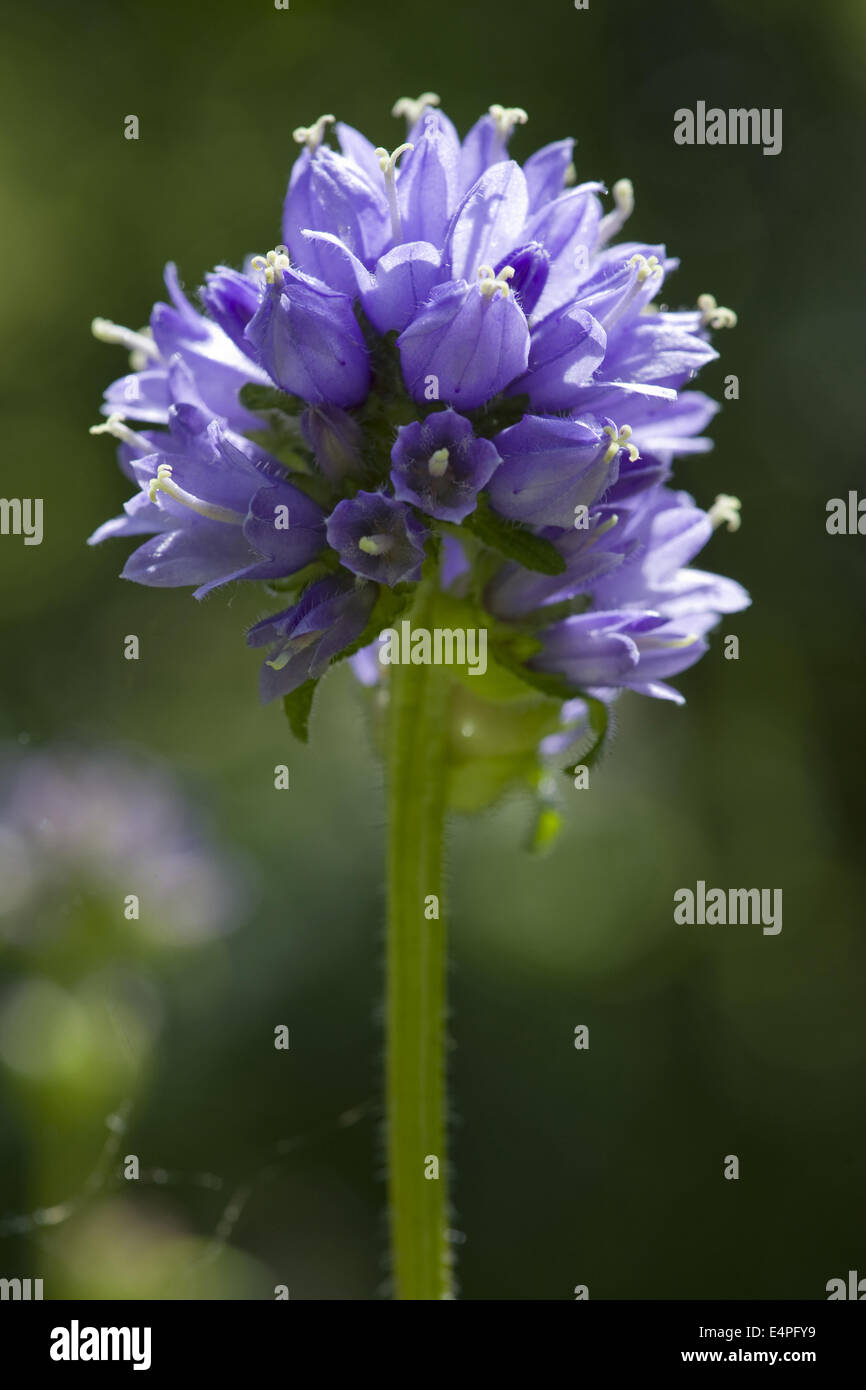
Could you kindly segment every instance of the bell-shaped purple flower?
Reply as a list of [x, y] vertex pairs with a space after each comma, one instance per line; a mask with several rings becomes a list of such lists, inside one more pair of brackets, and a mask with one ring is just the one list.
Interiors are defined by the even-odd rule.
[[[155, 349], [170, 374], [172, 365], [181, 365], [194, 382], [197, 399], [213, 415], [225, 419], [231, 428], [241, 431], [257, 427], [257, 418], [238, 404], [238, 392], [247, 382], [267, 382], [266, 374], [248, 358], [217, 323], [197, 313], [181, 290], [175, 266], [166, 266], [165, 278], [172, 304], [155, 304], [151, 317], [150, 326]], [[133, 408], [139, 403], [133, 398], [116, 402], [109, 398], [113, 406], [136, 418], [166, 419], [154, 414], [145, 415]], [[124, 384], [124, 396], [128, 392], [132, 377]]]
[[370, 266], [390, 245], [391, 231], [387, 202], [380, 173], [377, 178], [372, 169], [364, 170], [351, 159], [321, 144], [322, 132], [309, 128], [305, 149], [293, 168], [283, 214], [283, 240], [288, 247], [293, 264], [309, 274], [321, 277], [325, 272], [316, 243], [303, 235], [307, 230], [327, 232], [338, 236], [365, 265]]
[[495, 103], [471, 128], [464, 139], [461, 152], [461, 183], [464, 188], [470, 188], [485, 171], [507, 159], [507, 147], [514, 129], [528, 120], [527, 112], [519, 107], [508, 108]]
[[165, 446], [132, 462], [131, 469], [142, 490], [125, 505], [125, 516], [99, 529], [90, 539], [94, 544], [111, 536], [155, 534], [129, 556], [121, 576], [151, 587], [196, 586], [195, 597], [200, 598], [214, 588], [236, 579], [270, 579], [288, 576], [310, 563], [324, 546], [324, 514], [316, 503], [286, 480], [284, 468], [247, 441], [233, 438], [214, 421], [199, 437], [165, 435]]
[[478, 493], [489, 481], [500, 461], [496, 447], [488, 439], [476, 437], [471, 422], [450, 408], [432, 413], [423, 420], [401, 427], [391, 453], [391, 479], [397, 499], [416, 505], [428, 515], [441, 520], [459, 523], [475, 508]]
[[672, 623], [656, 612], [624, 610], [586, 613], [569, 617], [539, 632], [541, 651], [528, 664], [542, 673], [561, 675], [573, 688], [590, 693], [609, 694], [620, 687], [682, 703], [682, 695], [664, 683], [665, 678], [680, 673], [698, 661], [708, 648], [706, 642], [686, 625]]
[[604, 328], [610, 344], [617, 324], [627, 316], [634, 321], [660, 292], [664, 282], [666, 269], [675, 264], [666, 260], [664, 246], [642, 246], [634, 251], [629, 247], [616, 249], [616, 254], [606, 253], [590, 276], [581, 285], [574, 307], [590, 313]]
[[597, 241], [602, 214], [601, 205], [597, 194], [604, 189], [601, 183], [587, 183], [569, 190], [529, 217], [521, 238], [521, 242], [536, 241], [543, 245], [551, 259], [549, 276], [536, 311], [537, 318], [542, 318], [573, 301], [581, 284], [591, 273], [592, 255]]
[[432, 290], [443, 278], [439, 252], [430, 242], [417, 241], [404, 244], [386, 253], [377, 263], [372, 284], [361, 296], [363, 306], [374, 327], [382, 334], [392, 331], [402, 332], [415, 317], [421, 307], [427, 300]]
[[598, 608], [620, 608], [639, 605], [652, 608], [670, 619], [687, 621], [691, 629], [702, 634], [715, 624], [721, 614], [740, 611], [749, 605], [749, 596], [737, 581], [689, 567], [690, 563], [712, 536], [713, 524], [710, 514], [698, 508], [688, 494], [661, 487], [625, 514], [621, 530], [622, 540], [635, 542], [635, 556], [617, 572], [601, 580], [592, 592]]
[[571, 305], [551, 314], [532, 330], [527, 372], [515, 380], [510, 389], [514, 394], [527, 393], [535, 410], [552, 412], [567, 409], [574, 403], [580, 387], [588, 383], [605, 358], [607, 339], [605, 331], [595, 318], [587, 312]]
[[534, 525], [552, 525], [569, 528], [574, 527], [577, 507], [588, 507], [603, 495], [617, 479], [621, 449], [625, 447], [614, 425], [599, 427], [562, 417], [529, 415], [495, 436], [493, 441], [503, 461], [490, 483], [490, 499], [498, 512], [510, 519]]
[[258, 363], [281, 389], [314, 404], [328, 404], [345, 407], [357, 404], [366, 397], [370, 383], [370, 366], [363, 336], [346, 296], [291, 268], [276, 267], [259, 308], [247, 326], [244, 339]]
[[718, 357], [718, 353], [694, 326], [694, 316], [689, 314], [645, 313], [640, 315], [616, 336], [604, 358], [604, 364], [598, 378], [600, 382], [617, 381], [651, 383], [656, 386], [679, 390], [706, 364]]
[[547, 282], [551, 262], [549, 254], [539, 242], [532, 242], [505, 256], [494, 269], [494, 275], [499, 275], [509, 264], [515, 272], [510, 282], [510, 288], [515, 295], [525, 315], [530, 316], [538, 303]]
[[244, 338], [246, 327], [258, 309], [262, 295], [262, 286], [253, 277], [223, 266], [218, 266], [215, 271], [206, 275], [205, 284], [199, 292], [201, 300], [210, 316], [243, 353], [249, 350]]
[[497, 394], [525, 369], [529, 358], [529, 331], [524, 314], [510, 293], [506, 270], [496, 277], [491, 267], [483, 266], [480, 282], [471, 285], [462, 280], [435, 287], [427, 303], [397, 340], [404, 379], [410, 395], [417, 401], [442, 400], [456, 407], [475, 409]]
[[362, 491], [338, 503], [327, 522], [327, 541], [338, 554], [343, 565], [356, 574], [391, 586], [420, 578], [427, 530], [406, 505], [383, 494]]
[[592, 511], [585, 519], [585, 525], [565, 530], [549, 527], [540, 533], [552, 542], [566, 561], [566, 571], [554, 576], [538, 573], [529, 573], [519, 564], [512, 562], [503, 564], [485, 588], [484, 603], [497, 617], [507, 620], [518, 620], [548, 605], [564, 602], [595, 588], [605, 577], [616, 571], [640, 543], [626, 532], [622, 515], [611, 507], [603, 506]]
[[403, 238], [405, 242], [424, 241], [441, 248], [458, 191], [460, 146], [453, 128], [437, 110], [427, 110], [421, 119], [413, 140], [414, 147], [403, 156], [397, 188]]
[[542, 147], [527, 159], [523, 166], [529, 197], [531, 213], [535, 213], [562, 194], [573, 156], [574, 140], [567, 138]]
[[326, 263], [331, 282], [351, 297], [358, 296], [371, 325], [381, 334], [404, 329], [415, 316], [421, 306], [428, 298], [432, 289], [443, 277], [440, 252], [431, 243], [424, 241], [410, 241], [394, 247], [377, 261], [374, 271], [370, 272], [337, 237], [327, 233], [306, 233], [318, 244], [320, 256]]
[[360, 466], [363, 443], [363, 432], [354, 418], [345, 411], [336, 406], [312, 406], [301, 415], [301, 429], [315, 456], [316, 462], [324, 475], [334, 483], [338, 483], [357, 472]]
[[351, 580], [348, 576], [336, 575], [310, 584], [296, 605], [253, 626], [247, 634], [248, 646], [272, 646], [273, 650], [261, 668], [260, 692], [263, 703], [287, 694], [308, 680], [321, 677], [332, 660], [360, 636], [367, 624], [376, 599], [376, 585]]
[[485, 172], [469, 190], [454, 214], [443, 252], [443, 263], [449, 267], [453, 279], [473, 279], [480, 265], [495, 265], [510, 251], [521, 244], [528, 206], [528, 195], [524, 175], [516, 163], [508, 161], [496, 165]]
[[682, 703], [682, 697], [664, 681], [693, 664], [706, 650], [705, 634], [717, 623], [721, 614], [739, 611], [749, 605], [748, 594], [734, 581], [687, 567], [712, 534], [712, 517], [695, 506], [689, 495], [661, 488], [618, 518], [616, 544], [622, 552], [622, 564], [593, 576], [583, 590], [591, 596], [592, 610], [551, 625], [539, 634], [543, 650], [529, 663], [537, 670], [559, 673], [577, 688], [603, 693], [621, 687]]

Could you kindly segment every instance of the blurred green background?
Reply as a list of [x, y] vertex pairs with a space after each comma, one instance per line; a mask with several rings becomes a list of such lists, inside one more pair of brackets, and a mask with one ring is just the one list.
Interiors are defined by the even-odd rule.
[[[862, 761], [865, 540], [825, 534], [825, 502], [862, 485], [863, 193], [865, 11], [859, 2], [596, 0], [582, 13], [567, 0], [352, 5], [294, 0], [286, 13], [263, 1], [4, 5], [0, 119], [3, 495], [45, 498], [45, 543], [2, 537], [3, 751], [8, 789], [28, 760], [111, 755], [170, 779], [235, 892], [227, 934], [190, 942], [167, 911], [162, 942], [123, 918], [124, 884], [113, 868], [110, 807], [88, 832], [98, 868], [17, 889], [31, 906], [30, 929], [0, 933], [0, 1216], [49, 1207], [84, 1191], [79, 1207], [0, 1238], [0, 1274], [44, 1277], [46, 1297], [269, 1297], [280, 1283], [296, 1298], [376, 1298], [385, 1273], [381, 1135], [374, 1111], [341, 1129], [337, 1116], [378, 1096], [381, 1037], [383, 788], [357, 687], [343, 668], [321, 690], [307, 750], [291, 743], [279, 706], [260, 710], [244, 628], [265, 610], [260, 592], [224, 591], [197, 606], [186, 591], [145, 590], [116, 580], [128, 546], [85, 547], [85, 538], [129, 493], [108, 443], [88, 437], [105, 384], [126, 370], [126, 355], [89, 337], [92, 316], [143, 325], [171, 258], [191, 289], [209, 267], [274, 245], [296, 127], [329, 110], [391, 148], [404, 137], [391, 103], [432, 87], [462, 131], [494, 100], [530, 111], [512, 154], [572, 133], [579, 179], [632, 177], [638, 205], [628, 231], [683, 258], [665, 298], [676, 308], [708, 290], [741, 316], [700, 385], [720, 399], [725, 373], [738, 374], [741, 394], [714, 422], [715, 453], [678, 466], [677, 480], [705, 506], [721, 491], [743, 499], [743, 530], [718, 534], [700, 561], [746, 583], [755, 606], [722, 624], [709, 657], [679, 681], [687, 707], [623, 698], [615, 747], [582, 794], [563, 783], [567, 827], [550, 858], [523, 853], [532, 807], [520, 798], [451, 828], [452, 1078], [455, 1219], [464, 1299], [566, 1299], [584, 1282], [593, 1298], [823, 1298], [826, 1280], [866, 1265], [861, 1199], [866, 1173]], [[696, 103], [784, 108], [784, 152], [675, 146], [672, 112]], [[675, 927], [671, 895], [694, 882], [784, 889], [784, 929]], [[88, 1197], [85, 1187], [125, 1100], [129, 1125]], [[145, 837], [140, 891], [145, 904], [168, 848]], [[211, 1242], [233, 1193], [259, 1174], [227, 1239]], [[110, 1177], [129, 1152], [152, 1177], [137, 1185]], [[740, 635], [740, 661], [724, 661], [720, 633]], [[273, 767], [290, 764], [291, 790], [273, 790]], [[274, 1051], [273, 1028], [291, 1027], [291, 1051]], [[740, 1156], [740, 1181], [723, 1180], [723, 1157]], [[123, 638], [140, 636], [140, 661], [123, 660]], [[140, 116], [139, 142], [122, 138], [125, 115]], [[590, 1051], [574, 1051], [575, 1025], [590, 1026]]]

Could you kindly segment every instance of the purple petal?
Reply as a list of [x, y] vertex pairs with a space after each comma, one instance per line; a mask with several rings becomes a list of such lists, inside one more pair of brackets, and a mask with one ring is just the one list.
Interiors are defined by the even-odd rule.
[[494, 266], [509, 250], [519, 244], [528, 208], [526, 181], [520, 167], [511, 160], [493, 166], [481, 176], [465, 196], [454, 216], [443, 254], [443, 262], [450, 266], [453, 278], [474, 281], [482, 265]]

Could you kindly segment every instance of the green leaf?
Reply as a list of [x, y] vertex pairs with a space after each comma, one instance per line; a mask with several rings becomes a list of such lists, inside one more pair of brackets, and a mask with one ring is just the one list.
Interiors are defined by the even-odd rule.
[[506, 520], [492, 511], [485, 497], [481, 493], [475, 510], [461, 524], [484, 543], [508, 558], [535, 572], [551, 575], [562, 574], [566, 568], [566, 561], [552, 543], [544, 537], [538, 536], [521, 524]]
[[466, 685], [452, 684], [447, 752], [449, 768], [449, 806], [459, 812], [474, 812], [489, 806], [516, 788], [537, 789], [542, 772], [538, 752], [539, 741], [559, 728], [559, 705], [538, 697], [515, 680], [514, 685], [525, 692], [519, 702], [491, 701]]
[[242, 406], [253, 413], [261, 414], [270, 411], [278, 411], [285, 415], [299, 415], [306, 407], [307, 403], [299, 397], [295, 397], [276, 388], [256, 383], [246, 383], [239, 391], [238, 398]]
[[306, 744], [309, 738], [308, 723], [314, 695], [318, 683], [317, 679], [310, 679], [284, 697], [284, 708], [293, 736], [301, 742]]

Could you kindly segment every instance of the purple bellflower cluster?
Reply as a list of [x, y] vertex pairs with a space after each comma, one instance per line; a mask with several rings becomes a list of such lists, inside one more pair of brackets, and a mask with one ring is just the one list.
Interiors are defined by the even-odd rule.
[[718, 406], [689, 384], [716, 355], [710, 331], [734, 324], [734, 314], [703, 294], [696, 308], [673, 313], [657, 302], [675, 262], [662, 246], [618, 240], [635, 201], [627, 179], [614, 184], [612, 210], [604, 212], [602, 183], [574, 183], [571, 139], [548, 144], [520, 165], [508, 157], [508, 140], [527, 113], [494, 104], [461, 141], [433, 93], [393, 108], [408, 121], [408, 140], [390, 153], [338, 121], [335, 150], [327, 142], [329, 115], [293, 133], [302, 149], [290, 176], [279, 247], [237, 269], [217, 266], [191, 303], [169, 265], [167, 295], [139, 334], [98, 318], [95, 335], [130, 349], [132, 371], [107, 389], [101, 430], [118, 438], [120, 466], [136, 489], [122, 516], [101, 526], [91, 541], [126, 535], [141, 540], [122, 576], [148, 586], [193, 586], [196, 598], [235, 580], [263, 581], [286, 606], [250, 629], [248, 643], [263, 648], [262, 699], [286, 696], [321, 676], [335, 658], [354, 654], [361, 678], [378, 634], [409, 602], [423, 571], [436, 564], [442, 589], [471, 602], [501, 664], [562, 702], [566, 719], [624, 689], [681, 702], [669, 681], [698, 660], [720, 615], [745, 608], [749, 598], [737, 583], [691, 567], [717, 524], [739, 525], [738, 499], [721, 496], [707, 511], [669, 484], [673, 458], [710, 448], [703, 433]]

